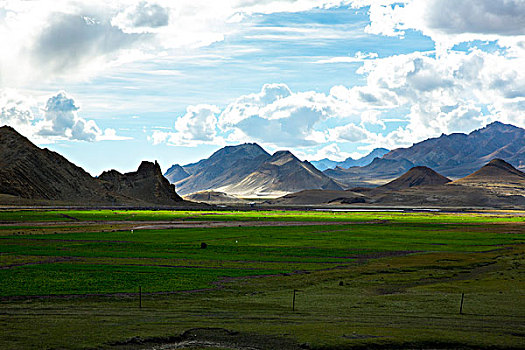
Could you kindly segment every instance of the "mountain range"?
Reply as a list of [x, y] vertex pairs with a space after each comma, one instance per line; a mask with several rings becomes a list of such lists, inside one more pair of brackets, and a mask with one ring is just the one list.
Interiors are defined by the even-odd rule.
[[[175, 190], [197, 201], [206, 200], [218, 202], [243, 203], [239, 198], [273, 198], [284, 196], [269, 204], [303, 203], [340, 204], [359, 203], [377, 205], [428, 205], [435, 203], [445, 206], [456, 205], [523, 206], [525, 197], [525, 174], [520, 169], [525, 169], [525, 129], [497, 122], [468, 134], [444, 135], [415, 144], [411, 147], [391, 151], [364, 166], [358, 167], [328, 169], [322, 172], [309, 162], [300, 160], [288, 151], [280, 151], [270, 154], [257, 144], [251, 143], [221, 148], [209, 157], [198, 162], [182, 166], [175, 164], [163, 175], [157, 162], [142, 162], [137, 171], [123, 174], [115, 170], [103, 172], [100, 176], [94, 177], [59, 154], [36, 146], [11, 127], [0, 127], [0, 203], [22, 204], [65, 205], [169, 206], [186, 204]], [[431, 162], [434, 166], [420, 165]]]
[[195, 163], [182, 166], [176, 164], [169, 168], [165, 174], [166, 178], [175, 183], [178, 193], [182, 195], [203, 191], [214, 190], [234, 195], [247, 197], [254, 196], [278, 196], [308, 188], [332, 190], [342, 190], [341, 186], [320, 171], [307, 161], [301, 161], [289, 151], [279, 151], [271, 155], [258, 145], [254, 143], [247, 143], [236, 146], [227, 146], [217, 151], [208, 158]]
[[354, 188], [343, 191], [330, 191], [306, 190], [290, 194], [274, 200], [268, 203], [275, 205], [300, 206], [326, 206], [355, 204], [359, 206], [367, 205], [371, 206], [418, 207], [434, 208], [438, 207], [456, 207], [525, 208], [525, 174], [501, 159], [494, 159], [472, 174], [464, 178], [454, 181], [447, 178], [427, 167], [418, 166], [412, 168], [398, 178], [376, 188]]
[[369, 164], [376, 158], [380, 158], [390, 151], [384, 148], [376, 148], [368, 154], [360, 158], [356, 159], [349, 157], [344, 160], [339, 162], [331, 160], [327, 158], [322, 159], [317, 161], [313, 161], [310, 163], [318, 169], [322, 171], [329, 169], [333, 169], [337, 167], [344, 168], [348, 168], [354, 166], [365, 166]]
[[162, 174], [158, 163], [142, 162], [136, 172], [122, 174], [114, 170], [105, 172], [96, 178], [57, 153], [49, 150], [39, 148], [11, 127], [3, 126], [0, 130], [0, 202], [5, 203], [20, 204], [33, 203], [48, 204], [112, 205], [138, 206], [143, 205], [178, 205], [183, 202], [181, 197], [175, 192], [175, 188]]
[[449, 178], [456, 179], [463, 177], [477, 170], [492, 159], [501, 158], [518, 169], [525, 170], [525, 130], [512, 125], [494, 122], [481, 129], [472, 132], [468, 134], [456, 133], [429, 139], [415, 144], [408, 148], [398, 148], [387, 153], [381, 158], [374, 159], [370, 164], [363, 167], [351, 167], [346, 169], [341, 167], [325, 170], [325, 174], [337, 181], [347, 188], [355, 186], [376, 186], [381, 183], [385, 183], [402, 174], [414, 166], [426, 166]]

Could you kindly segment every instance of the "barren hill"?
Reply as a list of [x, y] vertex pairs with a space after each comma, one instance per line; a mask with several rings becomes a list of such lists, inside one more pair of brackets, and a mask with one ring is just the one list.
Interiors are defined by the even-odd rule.
[[273, 201], [270, 203], [281, 205], [325, 205], [358, 204], [366, 203], [367, 197], [362, 194], [349, 191], [344, 191], [340, 190], [336, 191], [332, 190], [304, 190], [297, 192], [288, 194]]
[[362, 167], [351, 167], [347, 169], [339, 167], [332, 169], [325, 170], [323, 173], [349, 188], [350, 187], [361, 186], [372, 187], [383, 184], [394, 179], [407, 171], [415, 165], [406, 159], [398, 160], [393, 160], [381, 158], [376, 158], [369, 164]]
[[412, 187], [419, 186], [430, 186], [443, 185], [451, 181], [451, 180], [439, 174], [433, 170], [427, 167], [422, 166], [418, 166], [412, 168], [407, 172], [398, 178], [386, 184], [379, 187], [378, 189], [399, 190]]
[[525, 195], [525, 173], [518, 170], [508, 163], [500, 159], [494, 159], [477, 171], [461, 179], [454, 181], [454, 184], [488, 189], [492, 191], [507, 195], [514, 194]]

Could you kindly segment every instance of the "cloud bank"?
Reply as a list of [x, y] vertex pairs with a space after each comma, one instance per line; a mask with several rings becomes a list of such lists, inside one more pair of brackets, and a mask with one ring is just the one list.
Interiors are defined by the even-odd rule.
[[8, 125], [14, 127], [18, 131], [27, 137], [38, 143], [50, 143], [61, 140], [80, 141], [123, 140], [128, 138], [117, 135], [115, 130], [108, 128], [104, 130], [100, 129], [94, 120], [88, 120], [81, 117], [77, 114], [80, 108], [76, 103], [73, 98], [63, 91], [58, 92], [57, 94], [48, 98], [44, 108], [40, 108], [37, 102], [29, 99], [13, 90], [4, 90], [0, 92], [0, 125]]

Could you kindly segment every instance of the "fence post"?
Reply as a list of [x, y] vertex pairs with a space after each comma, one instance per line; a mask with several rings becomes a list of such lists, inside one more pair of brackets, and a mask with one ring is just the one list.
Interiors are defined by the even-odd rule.
[[139, 288], [139, 308], [142, 308], [142, 290], [140, 285]]
[[292, 307], [292, 311], [295, 311], [295, 303], [296, 295], [296, 291], [294, 288], [293, 293], [293, 300]]
[[461, 297], [460, 310], [460, 314], [463, 314], [463, 310], [462, 312], [463, 307], [464, 297], [464, 293], [462, 293]]

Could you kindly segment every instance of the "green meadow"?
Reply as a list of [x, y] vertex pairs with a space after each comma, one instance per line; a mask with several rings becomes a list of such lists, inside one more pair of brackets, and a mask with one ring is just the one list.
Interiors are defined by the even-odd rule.
[[[347, 349], [364, 347], [403, 348], [469, 347], [474, 348], [521, 348], [525, 337], [525, 286], [524, 271], [525, 216], [521, 213], [440, 213], [281, 211], [155, 211], [91, 210], [10, 211], [0, 211], [0, 298], [2, 306], [0, 348], [152, 348], [155, 342], [169, 342], [172, 337], [194, 328], [212, 329], [221, 328], [237, 332], [249, 348], [274, 348], [281, 340], [284, 348]], [[201, 336], [216, 348], [243, 348], [221, 344], [210, 331]], [[165, 228], [155, 227], [159, 223], [173, 223]], [[459, 311], [462, 292], [464, 304], [461, 315]]]

